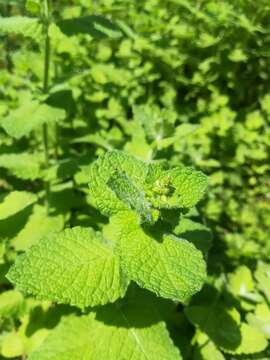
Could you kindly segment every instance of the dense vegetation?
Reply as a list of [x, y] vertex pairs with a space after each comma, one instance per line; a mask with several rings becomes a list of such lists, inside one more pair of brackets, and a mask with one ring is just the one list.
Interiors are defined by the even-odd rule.
[[26, 0], [0, 0], [0, 308], [0, 359], [59, 360], [187, 360], [257, 359], [270, 359], [270, 97], [270, 0], [154, 0], [140, 1], [118, 0]]

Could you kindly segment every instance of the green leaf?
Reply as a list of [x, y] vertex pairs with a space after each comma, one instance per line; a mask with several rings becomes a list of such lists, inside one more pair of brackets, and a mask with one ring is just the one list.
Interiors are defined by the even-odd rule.
[[170, 207], [179, 207], [190, 208], [194, 206], [204, 196], [208, 183], [207, 177], [201, 172], [193, 170], [192, 168], [185, 168], [183, 169], [179, 168], [175, 168], [168, 171], [165, 176], [170, 177], [171, 185], [175, 190], [171, 197], [168, 201]]
[[246, 317], [247, 320], [249, 324], [250, 325], [260, 331], [269, 339], [270, 339], [270, 307], [265, 303], [261, 304], [259, 304], [256, 306], [254, 314], [252, 313], [248, 313]]
[[0, 155], [0, 167], [2, 167], [9, 170], [12, 174], [21, 179], [28, 180], [28, 179], [33, 180], [37, 179], [40, 175], [40, 156], [34, 154], [24, 153], [18, 154], [4, 154]]
[[136, 298], [129, 297], [119, 303], [103, 307], [96, 313], [90, 313], [89, 315], [78, 317], [73, 315], [64, 319], [44, 342], [39, 349], [29, 356], [29, 360], [98, 360], [102, 359], [115, 360], [125, 359], [144, 360], [179, 360], [182, 358], [177, 348], [173, 345], [165, 325], [161, 318], [155, 310], [157, 306], [155, 298], [144, 295], [136, 295]]
[[120, 269], [119, 261], [118, 257], [114, 255], [112, 247], [102, 239], [99, 233], [95, 233], [92, 229], [76, 227], [72, 229], [67, 229], [59, 234], [53, 234], [41, 240], [30, 248], [28, 252], [18, 257], [7, 275], [8, 279], [15, 284], [23, 292], [36, 295], [40, 298], [62, 303], [66, 303], [83, 308], [89, 306], [99, 305], [114, 301], [118, 298], [124, 295], [128, 284]]
[[39, 240], [52, 233], [61, 231], [64, 227], [64, 221], [63, 216], [59, 215], [55, 216], [48, 216], [46, 208], [39, 205], [36, 205], [33, 209], [32, 213], [23, 229], [10, 241], [11, 245], [15, 248], [16, 251], [24, 251]]
[[227, 309], [225, 304], [215, 304], [204, 306], [191, 306], [185, 309], [185, 312], [189, 320], [210, 338], [219, 348], [228, 353], [240, 355], [241, 354], [249, 354], [263, 351], [267, 346], [267, 340], [261, 332], [241, 321], [240, 315], [235, 308]]
[[197, 339], [197, 343], [198, 345], [196, 349], [195, 348], [194, 360], [210, 360], [208, 359], [215, 360], [225, 360], [225, 359], [223, 355], [205, 333], [199, 333], [199, 334], [196, 339]]
[[108, 181], [108, 185], [114, 192], [121, 201], [126, 204], [130, 209], [134, 209], [140, 216], [143, 222], [145, 221], [149, 222], [153, 221], [151, 209], [151, 204], [146, 200], [144, 192], [138, 188], [126, 174], [125, 172], [121, 171], [121, 172], [116, 170], [111, 176]]
[[11, 17], [0, 17], [0, 34], [14, 34], [23, 35], [23, 36], [32, 38], [33, 40], [40, 41], [40, 39], [42, 32], [42, 25], [39, 19], [38, 18], [34, 18], [21, 16], [15, 16]]
[[155, 234], [146, 229], [141, 228], [136, 214], [129, 212], [125, 212], [114, 216], [111, 220], [111, 225], [106, 230], [112, 236], [116, 236], [117, 246], [121, 261], [121, 266], [130, 279], [134, 281], [141, 286], [156, 293], [157, 295], [179, 301], [185, 302], [195, 293], [200, 290], [206, 277], [206, 266], [201, 252], [195, 248], [193, 244], [183, 239], [167, 234], [160, 234], [155, 238]]
[[5, 335], [2, 341], [1, 348], [1, 354], [6, 358], [10, 358], [19, 357], [23, 355], [24, 353], [24, 344], [22, 336], [18, 333], [14, 331], [9, 333]]
[[140, 188], [147, 173], [147, 164], [121, 151], [112, 151], [107, 153], [92, 164], [89, 169], [89, 188], [91, 200], [91, 203], [101, 211], [105, 215], [109, 216], [115, 214], [120, 211], [129, 210], [129, 206], [121, 200], [118, 197], [112, 189], [108, 186], [108, 182], [112, 174], [116, 171], [122, 171], [133, 181], [134, 185]]
[[15, 191], [8, 193], [4, 198], [0, 199], [0, 220], [6, 219], [7, 218], [21, 211], [27, 207], [31, 205], [37, 200], [36, 196], [32, 193], [21, 191]]
[[268, 301], [270, 302], [270, 265], [262, 262], [259, 262], [255, 273], [255, 277], [258, 283], [259, 288], [264, 294]]
[[90, 15], [92, 16], [87, 16], [69, 19], [62, 20], [57, 23], [60, 29], [64, 34], [68, 36], [72, 36], [80, 34], [88, 34], [97, 39], [112, 38], [118, 38], [122, 36], [122, 33], [117, 26], [108, 19], [102, 16], [96, 15]]
[[[206, 191], [207, 183], [207, 177], [202, 173], [189, 168], [174, 168], [170, 170], [164, 170], [162, 166], [156, 163], [150, 163], [142, 161], [124, 152], [118, 151], [111, 151], [102, 156], [89, 167], [89, 185], [91, 201], [92, 205], [96, 207], [105, 215], [109, 216], [125, 210], [134, 209], [139, 213], [142, 211], [149, 219], [149, 209], [145, 210], [151, 206], [151, 217], [157, 220], [158, 214], [157, 209], [168, 208], [186, 208], [194, 206], [202, 197]], [[120, 196], [120, 179], [116, 180], [116, 173], [125, 173], [126, 180], [122, 179], [122, 188]], [[117, 180], [118, 186], [113, 185]], [[129, 199], [127, 199], [127, 193], [129, 193]], [[125, 195], [122, 189], [125, 188]]]
[[18, 139], [29, 134], [33, 130], [39, 127], [45, 123], [53, 123], [61, 121], [65, 118], [65, 112], [64, 110], [52, 107], [45, 104], [41, 104], [36, 101], [29, 102], [25, 102], [22, 106], [15, 110], [10, 111], [8, 115], [1, 120], [0, 124], [9, 135], [14, 138]]
[[20, 315], [23, 309], [24, 300], [22, 295], [19, 291], [15, 290], [8, 290], [10, 291], [6, 291], [1, 294], [0, 295], [0, 318], [4, 318], [16, 316]]

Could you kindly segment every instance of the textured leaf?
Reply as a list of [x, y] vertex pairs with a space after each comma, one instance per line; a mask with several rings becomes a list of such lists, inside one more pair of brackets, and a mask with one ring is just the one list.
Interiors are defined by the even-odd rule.
[[141, 217], [143, 222], [146, 221], [150, 222], [153, 220], [152, 215], [151, 208], [151, 204], [146, 200], [144, 192], [138, 188], [126, 174], [125, 172], [115, 171], [108, 181], [108, 185], [114, 192], [121, 201], [126, 204], [130, 209], [134, 209]]
[[92, 204], [100, 210], [103, 214], [108, 216], [124, 210], [128, 210], [129, 206], [118, 198], [115, 193], [107, 184], [112, 174], [116, 171], [124, 171], [127, 176], [131, 178], [135, 186], [140, 187], [147, 173], [147, 165], [133, 157], [123, 152], [117, 151], [111, 151], [113, 152], [108, 152], [102, 157], [101, 157], [90, 166], [89, 173], [89, 185], [91, 200]]
[[115, 234], [118, 243], [117, 248], [119, 252], [121, 260], [121, 266], [130, 279], [135, 281], [141, 286], [156, 293], [158, 295], [163, 297], [185, 302], [196, 292], [200, 290], [205, 279], [206, 275], [206, 266], [201, 252], [195, 248], [193, 244], [183, 239], [171, 235], [165, 234], [161, 235], [157, 238], [153, 238], [155, 235], [143, 230], [140, 226], [136, 214], [127, 211], [112, 218], [111, 229], [109, 228], [108, 233]]
[[32, 245], [37, 242], [44, 237], [54, 232], [58, 232], [62, 230], [64, 226], [64, 220], [61, 215], [53, 216], [48, 216], [46, 208], [36, 205], [33, 210], [32, 214], [29, 218], [25, 226], [11, 241], [11, 245], [18, 251], [24, 251]]
[[42, 25], [39, 20], [40, 19], [27, 17], [19, 16], [14, 16], [12, 17], [0, 17], [0, 34], [7, 34], [12, 33], [21, 35], [32, 38], [34, 40], [39, 41], [42, 31]]
[[[207, 178], [203, 173], [187, 168], [175, 168], [171, 170], [164, 170], [162, 166], [155, 163], [149, 163], [141, 161], [132, 156], [120, 151], [112, 151], [107, 153], [92, 164], [89, 169], [89, 181], [90, 195], [92, 199], [92, 204], [100, 210], [105, 215], [109, 216], [131, 208], [136, 209], [138, 213], [142, 212], [137, 207], [144, 207], [143, 213], [151, 205], [151, 217], [158, 217], [157, 209], [166, 208], [186, 208], [194, 206], [201, 198], [205, 192], [207, 184]], [[116, 182], [116, 173], [124, 173], [126, 185], [122, 184], [121, 194], [115, 192], [116, 185], [112, 191], [112, 181]], [[120, 179], [117, 187], [119, 191]], [[131, 195], [132, 191], [134, 195], [133, 199]], [[127, 199], [127, 193], [129, 193], [129, 199]], [[148, 213], [145, 218], [149, 217]], [[122, 183], [124, 181], [122, 175]], [[129, 181], [127, 185], [127, 177]], [[125, 195], [123, 189], [123, 188], [125, 188]], [[138, 204], [138, 197], [140, 200]]]
[[21, 179], [26, 179], [34, 180], [38, 178], [40, 174], [40, 164], [39, 157], [34, 154], [22, 153], [18, 154], [4, 154], [0, 155], [0, 166], [7, 169], [14, 175]]
[[33, 130], [39, 127], [45, 123], [50, 123], [57, 122], [65, 118], [65, 111], [57, 108], [51, 107], [45, 104], [41, 104], [35, 101], [27, 102], [16, 110], [12, 110], [7, 116], [2, 119], [0, 123], [1, 125], [7, 133], [9, 135], [17, 139], [29, 134]]
[[80, 317], [72, 316], [68, 317], [61, 321], [60, 325], [56, 328], [37, 351], [30, 355], [29, 360], [99, 360], [103, 359], [114, 360], [180, 360], [181, 356], [178, 350], [174, 347], [164, 323], [155, 310], [157, 304], [146, 296], [136, 296], [135, 299], [129, 299], [123, 302], [103, 307], [96, 313], [90, 313], [89, 315]]
[[67, 229], [60, 234], [53, 234], [48, 237], [41, 240], [35, 245], [33, 245], [27, 253], [19, 256], [7, 275], [8, 279], [17, 285], [20, 290], [24, 292], [36, 295], [41, 298], [63, 303], [68, 303], [83, 308], [89, 306], [93, 306], [115, 301], [118, 298], [123, 296], [127, 287], [127, 282], [120, 270], [118, 257], [114, 255], [112, 248], [107, 244], [104, 243], [100, 235], [91, 229], [76, 227], [72, 229]]
[[225, 360], [224, 356], [223, 355], [217, 348], [214, 343], [210, 340], [206, 334], [202, 333], [200, 333], [197, 337], [197, 341], [198, 345], [195, 351], [194, 360], [210, 360], [208, 359], [215, 360]]
[[0, 199], [0, 220], [6, 219], [7, 218], [21, 211], [27, 207], [32, 204], [37, 200], [36, 196], [32, 193], [21, 191], [13, 191], [6, 195], [4, 198]]

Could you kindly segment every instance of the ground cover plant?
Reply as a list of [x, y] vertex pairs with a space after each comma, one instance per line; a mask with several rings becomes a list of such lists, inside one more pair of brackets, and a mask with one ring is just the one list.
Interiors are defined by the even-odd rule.
[[212, 360], [270, 359], [270, 219], [269, 195], [270, 191], [270, 94], [269, 85], [270, 1], [153, 0], [143, 1], [111, 0], [92, 1], [0, 0], [0, 291], [0, 359], [61, 360], [140, 359], [152, 360], [176, 359]]

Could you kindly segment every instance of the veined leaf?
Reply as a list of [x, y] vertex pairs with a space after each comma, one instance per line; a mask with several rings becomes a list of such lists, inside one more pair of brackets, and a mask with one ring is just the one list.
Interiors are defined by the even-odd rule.
[[121, 272], [118, 257], [114, 255], [113, 250], [110, 246], [103, 241], [100, 234], [96, 233], [92, 229], [76, 227], [72, 229], [67, 229], [59, 234], [52, 234], [31, 247], [27, 253], [19, 256], [7, 276], [10, 281], [14, 282], [21, 291], [35, 295], [43, 299], [47, 299], [61, 303], [68, 303], [83, 308], [89, 306], [99, 305], [114, 301], [125, 294], [128, 283]]
[[7, 218], [21, 211], [30, 205], [34, 203], [37, 199], [35, 194], [29, 192], [19, 191], [13, 191], [8, 194], [4, 197], [0, 203], [0, 220], [6, 219]]
[[18, 154], [0, 154], [0, 166], [9, 170], [12, 174], [21, 179], [29, 180], [34, 180], [38, 178], [40, 174], [40, 158], [38, 155], [26, 153], [22, 153]]
[[102, 308], [96, 313], [91, 313], [85, 316], [77, 317], [73, 315], [64, 319], [44, 342], [39, 349], [29, 356], [29, 360], [98, 360], [102, 359], [115, 360], [122, 360], [126, 359], [139, 360], [178, 360], [182, 359], [178, 349], [174, 347], [162, 318], [156, 313], [156, 301], [151, 296], [142, 294], [137, 296], [133, 299], [129, 297], [118, 303], [106, 306]]
[[134, 185], [140, 188], [147, 173], [147, 164], [121, 151], [112, 151], [107, 153], [102, 157], [101, 157], [90, 166], [89, 171], [89, 187], [91, 200], [92, 204], [96, 207], [105, 215], [109, 216], [123, 210], [129, 210], [129, 205], [121, 200], [112, 189], [108, 186], [108, 182], [112, 174], [116, 171], [123, 171], [133, 181]]
[[167, 234], [161, 235], [160, 238], [154, 238], [150, 232], [145, 231], [140, 226], [136, 214], [129, 212], [124, 212], [113, 217], [111, 222], [111, 226], [106, 229], [111, 236], [115, 236], [117, 243], [117, 249], [119, 253], [121, 261], [121, 266], [130, 279], [136, 282], [141, 286], [156, 293], [157, 295], [179, 301], [185, 302], [196, 292], [200, 290], [206, 277], [206, 266], [201, 252], [195, 248], [195, 246], [186, 240]]
[[33, 130], [39, 127], [45, 123], [54, 123], [64, 119], [65, 117], [65, 112], [64, 110], [52, 107], [45, 104], [41, 104], [36, 101], [32, 101], [26, 103], [17, 109], [12, 111], [5, 117], [1, 120], [0, 124], [4, 129], [8, 135], [17, 139], [29, 134]]
[[7, 34], [12, 33], [21, 35], [32, 38], [34, 40], [39, 41], [42, 33], [42, 25], [39, 19], [38, 18], [34, 18], [21, 16], [14, 16], [12, 17], [0, 17], [0, 34]]

